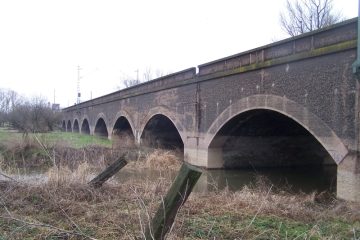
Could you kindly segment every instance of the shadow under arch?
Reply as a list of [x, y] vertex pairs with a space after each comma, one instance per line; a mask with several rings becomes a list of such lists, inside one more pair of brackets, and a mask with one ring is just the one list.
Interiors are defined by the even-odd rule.
[[81, 122], [80, 131], [81, 134], [89, 134], [89, 135], [91, 134], [90, 127], [89, 118], [87, 114], [83, 115], [80, 122]]
[[186, 136], [185, 138], [184, 128], [178, 119], [177, 120], [176, 114], [167, 107], [165, 106], [158, 106], [156, 107], [155, 107], [150, 110], [149, 111], [146, 117], [144, 122], [141, 123], [140, 130], [138, 134], [139, 138], [142, 136], [144, 129], [147, 124], [152, 117], [156, 115], [162, 115], [169, 119], [172, 122], [180, 136], [183, 143], [185, 142]]
[[162, 106], [157, 106], [149, 111], [147, 115], [146, 120], [142, 123], [139, 134], [139, 139], [141, 139], [141, 144], [148, 145], [154, 147], [173, 148], [177, 148], [184, 149], [184, 137], [182, 133], [183, 129], [184, 129], [180, 122], [176, 120], [176, 115], [169, 108]]
[[130, 115], [124, 110], [120, 110], [116, 115], [114, 119], [115, 119], [113, 123], [111, 128], [113, 132], [116, 128], [117, 127], [119, 127], [120, 123], [118, 123], [118, 120], [121, 118], [125, 118], [128, 123], [132, 132], [133, 135], [136, 136], [136, 130], [132, 119]]
[[66, 132], [66, 121], [64, 120], [63, 119], [62, 124], [61, 131], [64, 132]]
[[72, 125], [70, 120], [68, 120], [66, 130], [66, 132], [72, 132]]
[[112, 134], [111, 138], [113, 141], [113, 145], [118, 148], [124, 148], [128, 149], [131, 148], [136, 147], [135, 137], [134, 130], [131, 119], [129, 115], [126, 111], [122, 110], [121, 109], [116, 116], [115, 121], [112, 128]]
[[81, 133], [80, 132], [79, 124], [77, 119], [75, 119], [73, 125], [73, 132], [77, 133]]
[[94, 131], [94, 135], [106, 138], [110, 137], [109, 136], [107, 126], [107, 120], [104, 114], [103, 113], [99, 113], [96, 118]]
[[204, 147], [210, 149], [207, 151], [212, 152], [223, 147], [226, 140], [226, 137], [217, 136], [217, 133], [221, 130], [223, 126], [236, 116], [252, 110], [270, 110], [281, 114], [293, 120], [299, 124], [311, 134], [324, 148], [329, 154], [337, 165], [341, 162], [347, 154], [348, 150], [344, 145], [336, 134], [320, 119], [306, 108], [286, 98], [273, 95], [256, 95], [241, 99], [235, 102], [221, 113], [212, 124], [206, 134], [203, 144]]

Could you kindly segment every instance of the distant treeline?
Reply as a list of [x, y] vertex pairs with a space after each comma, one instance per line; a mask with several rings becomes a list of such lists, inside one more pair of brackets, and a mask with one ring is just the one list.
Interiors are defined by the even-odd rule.
[[7, 125], [16, 129], [17, 129], [25, 135], [31, 132], [45, 132], [52, 131], [58, 126], [61, 121], [61, 112], [57, 109], [53, 109], [47, 99], [40, 95], [34, 95], [29, 98], [19, 94], [15, 90], [0, 88], [0, 126], [4, 126]]

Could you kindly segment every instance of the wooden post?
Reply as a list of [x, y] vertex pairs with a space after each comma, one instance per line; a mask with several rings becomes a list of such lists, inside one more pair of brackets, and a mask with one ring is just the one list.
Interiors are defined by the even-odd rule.
[[202, 173], [199, 169], [186, 163], [183, 163], [173, 183], [160, 205], [153, 219], [152, 218], [151, 229], [147, 228], [145, 235], [145, 239], [163, 240], [165, 236], [170, 229], [174, 221], [178, 211], [180, 207], [184, 204]]
[[127, 162], [124, 157], [120, 157], [116, 162], [111, 165], [104, 171], [96, 177], [89, 182], [89, 184], [94, 186], [97, 187], [101, 186], [102, 184], [115, 174], [127, 164]]

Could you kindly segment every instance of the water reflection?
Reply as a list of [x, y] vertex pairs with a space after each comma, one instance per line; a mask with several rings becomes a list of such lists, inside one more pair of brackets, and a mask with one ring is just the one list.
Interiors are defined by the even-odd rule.
[[[291, 187], [291, 191], [295, 193], [301, 192], [309, 193], [315, 190], [319, 192], [325, 191], [336, 192], [336, 182], [337, 166], [329, 166], [315, 167], [303, 166], [305, 167], [287, 168], [269, 168], [247, 169], [225, 170], [204, 170], [193, 191], [199, 192], [206, 191], [212, 191], [217, 188], [222, 189], [226, 187], [233, 191], [239, 190], [246, 185], [255, 184], [257, 176], [260, 175], [266, 176], [270, 183], [274, 185], [278, 189]], [[177, 171], [163, 171], [147, 169], [130, 169], [124, 168], [117, 173], [113, 178], [120, 183], [136, 178], [141, 180], [154, 182], [163, 179], [174, 180], [177, 174]], [[20, 178], [27, 179], [28, 177], [38, 179], [45, 177], [43, 175], [47, 170], [41, 167], [28, 169], [24, 172], [14, 173]], [[98, 171], [100, 174], [101, 170]]]
[[[203, 172], [194, 189], [195, 192], [212, 191], [216, 188], [222, 189], [228, 186], [230, 190], [236, 191], [241, 189], [245, 185], [255, 184], [257, 175], [265, 175], [273, 185], [278, 188], [291, 187], [291, 191], [295, 193], [301, 191], [307, 193], [317, 190], [319, 192], [325, 191], [336, 192], [336, 176], [337, 166], [325, 166], [320, 168], [308, 167], [286, 168], [271, 168], [247, 169], [225, 170], [208, 170]], [[177, 171], [163, 171], [144, 169], [140, 170], [132, 169], [123, 169], [118, 173], [116, 174], [115, 179], [120, 182], [126, 181], [134, 177], [145, 181], [157, 181], [161, 178], [173, 180], [176, 177]]]

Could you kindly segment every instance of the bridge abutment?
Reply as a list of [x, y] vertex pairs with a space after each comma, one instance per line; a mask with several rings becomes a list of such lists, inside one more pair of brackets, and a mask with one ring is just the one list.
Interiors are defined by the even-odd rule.
[[185, 147], [184, 150], [185, 161], [189, 163], [190, 164], [208, 169], [218, 169], [223, 167], [222, 150], [222, 148], [210, 148], [204, 149], [193, 147]]
[[337, 175], [337, 196], [342, 199], [353, 201], [360, 201], [360, 159], [358, 153], [349, 153], [342, 161], [338, 166]]

